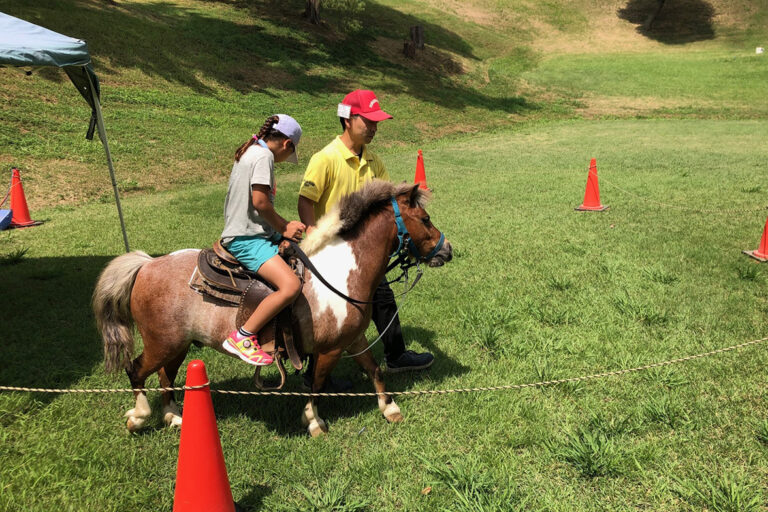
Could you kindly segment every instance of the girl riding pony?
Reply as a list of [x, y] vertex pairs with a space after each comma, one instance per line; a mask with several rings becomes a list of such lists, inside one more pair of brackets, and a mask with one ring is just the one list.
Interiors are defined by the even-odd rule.
[[260, 348], [256, 334], [281, 310], [296, 299], [301, 289], [300, 281], [289, 267], [278, 254], [278, 244], [282, 237], [299, 241], [307, 226], [298, 221], [287, 221], [274, 210], [275, 186], [274, 163], [286, 161], [297, 164], [296, 149], [303, 131], [296, 120], [284, 113], [269, 117], [256, 135], [236, 151], [225, 204], [225, 225], [222, 235], [222, 244], [248, 269], [255, 272], [275, 287], [276, 291], [265, 298], [258, 306], [240, 329], [233, 330], [223, 343], [223, 348], [248, 363], [256, 366], [269, 365], [274, 359]]

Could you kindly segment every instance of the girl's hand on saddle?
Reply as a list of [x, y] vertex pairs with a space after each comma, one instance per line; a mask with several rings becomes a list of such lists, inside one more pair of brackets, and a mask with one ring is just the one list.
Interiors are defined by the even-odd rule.
[[303, 233], [306, 229], [306, 225], [299, 221], [290, 221], [286, 226], [282, 234], [283, 237], [290, 239], [296, 242], [302, 241], [301, 240]]

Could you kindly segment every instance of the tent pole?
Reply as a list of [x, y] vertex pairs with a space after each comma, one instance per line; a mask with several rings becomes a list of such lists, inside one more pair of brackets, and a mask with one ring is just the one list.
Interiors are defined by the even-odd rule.
[[104, 147], [117, 207], [121, 226], [124, 243], [126, 252], [130, 252], [129, 244], [126, 231], [116, 179], [108, 143], [98, 96], [93, 81], [90, 76], [86, 71], [88, 78], [97, 117], [97, 124], [99, 135]]

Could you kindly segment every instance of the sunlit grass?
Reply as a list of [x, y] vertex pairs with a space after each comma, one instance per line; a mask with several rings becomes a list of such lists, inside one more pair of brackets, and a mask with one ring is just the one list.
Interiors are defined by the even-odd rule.
[[[552, 124], [539, 129], [454, 140], [424, 147], [428, 182], [435, 192], [428, 212], [456, 248], [456, 259], [443, 268], [430, 270], [402, 304], [401, 317], [410, 348], [435, 352], [436, 363], [427, 373], [387, 377], [389, 389], [442, 389], [535, 382], [634, 367], [764, 337], [767, 307], [761, 270], [739, 251], [756, 246], [764, 224], [764, 213], [699, 214], [650, 207], [642, 197], [688, 206], [759, 207], [760, 199], [740, 189], [756, 180], [767, 149], [758, 144], [765, 122], [614, 121]], [[350, 509], [498, 510], [505, 499], [529, 509], [617, 509], [645, 499], [656, 510], [696, 509], [704, 499], [749, 504], [766, 491], [764, 368], [768, 360], [760, 346], [663, 369], [544, 389], [398, 399], [406, 422], [388, 426], [371, 399], [320, 402], [320, 412], [332, 428], [326, 439], [307, 439], [299, 422], [301, 399], [213, 396], [235, 499], [256, 509], [331, 503]], [[130, 395], [37, 395], [0, 393], [1, 510], [23, 502], [27, 511], [83, 507], [111, 510], [171, 508], [179, 433], [165, 429], [158, 414], [143, 435], [128, 436], [122, 415], [132, 405]], [[100, 345], [87, 302], [98, 272], [122, 247], [115, 206], [95, 203], [78, 208], [54, 207], [35, 212], [48, 221], [39, 227], [0, 233], [0, 258], [12, 258], [26, 249], [19, 263], [0, 266], [0, 292], [8, 305], [1, 330], [2, 384], [68, 387], [126, 387], [127, 378], [103, 374]], [[128, 197], [124, 204], [131, 245], [153, 254], [210, 244], [220, 233], [224, 185], [201, 185]], [[204, 359], [215, 389], [252, 389], [251, 372], [245, 365], [209, 350], [193, 349], [189, 357]], [[572, 211], [582, 198], [590, 155], [597, 157], [600, 176], [640, 195], [627, 197], [605, 183], [600, 192], [612, 209], [599, 214]], [[679, 489], [669, 479], [696, 482], [696, 471], [717, 461], [717, 477], [742, 471], [737, 488], [720, 483]], [[394, 180], [412, 180], [415, 156], [411, 151], [383, 151]], [[295, 209], [297, 183], [291, 173], [278, 176], [277, 209], [288, 214]], [[351, 361], [345, 359], [336, 372], [353, 380], [357, 391], [371, 390]], [[289, 377], [288, 390], [300, 390], [300, 378]], [[159, 398], [150, 399], [157, 413]]]

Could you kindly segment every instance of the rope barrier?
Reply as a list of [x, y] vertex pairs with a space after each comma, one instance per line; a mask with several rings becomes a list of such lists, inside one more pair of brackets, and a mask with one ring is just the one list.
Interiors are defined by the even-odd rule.
[[[581, 382], [611, 376], [627, 374], [688, 361], [735, 350], [767, 341], [768, 337], [704, 353], [637, 367], [577, 377], [531, 383], [469, 388], [460, 388], [440, 390], [392, 391], [382, 393], [374, 392], [344, 393], [322, 393], [271, 391], [244, 391], [211, 389], [212, 393], [242, 395], [265, 396], [319, 397], [374, 397], [384, 394], [393, 396], [414, 395], [431, 395], [520, 389], [542, 387], [572, 382]], [[0, 391], [40, 392], [45, 393], [111, 393], [134, 392], [170, 392], [200, 389], [209, 385], [209, 383], [199, 386], [110, 389], [65, 389], [0, 386]], [[751, 213], [768, 210], [768, 206], [748, 209], [704, 209], [668, 204], [644, 197], [625, 189], [602, 176], [599, 180], [622, 192], [638, 199], [668, 208], [699, 213]], [[452, 163], [452, 167], [466, 167]], [[10, 188], [6, 198], [10, 193]]]
[[[768, 341], [767, 337], [735, 345], [706, 352], [627, 369], [617, 370], [583, 376], [530, 383], [480, 387], [436, 390], [389, 391], [381, 393], [377, 392], [314, 393], [308, 392], [262, 391], [247, 391], [211, 389], [211, 393], [254, 396], [326, 397], [376, 397], [380, 395], [401, 396], [436, 395], [507, 390], [543, 387], [574, 382], [582, 382], [611, 376], [624, 375], [654, 368], [663, 367], [724, 353], [759, 344]], [[197, 386], [115, 389], [58, 389], [0, 386], [0, 391], [11, 391], [57, 393], [103, 393], [181, 391], [201, 389], [207, 387], [210, 383]]]
[[22, 387], [0, 386], [0, 391], [19, 391], [30, 392], [53, 393], [76, 393], [85, 394], [108, 393], [146, 392], [166, 392], [192, 390], [202, 389], [208, 386], [210, 382], [203, 385], [194, 386], [172, 387], [142, 388], [117, 388], [113, 389], [99, 388], [42, 388]]
[[11, 184], [6, 194], [2, 200], [0, 202], [0, 207], [2, 207], [8, 199], [14, 186], [16, 185], [12, 184]]
[[739, 213], [747, 213], [764, 212], [768, 210], [768, 206], [756, 208], [742, 209], [707, 209], [695, 208], [677, 205], [668, 204], [644, 197], [621, 187], [601, 176], [599, 179], [601, 183], [606, 183], [612, 187], [626, 194], [634, 197], [640, 200], [655, 204], [667, 208], [675, 209], [681, 211], [687, 211], [697, 213], [720, 213], [724, 214]]

